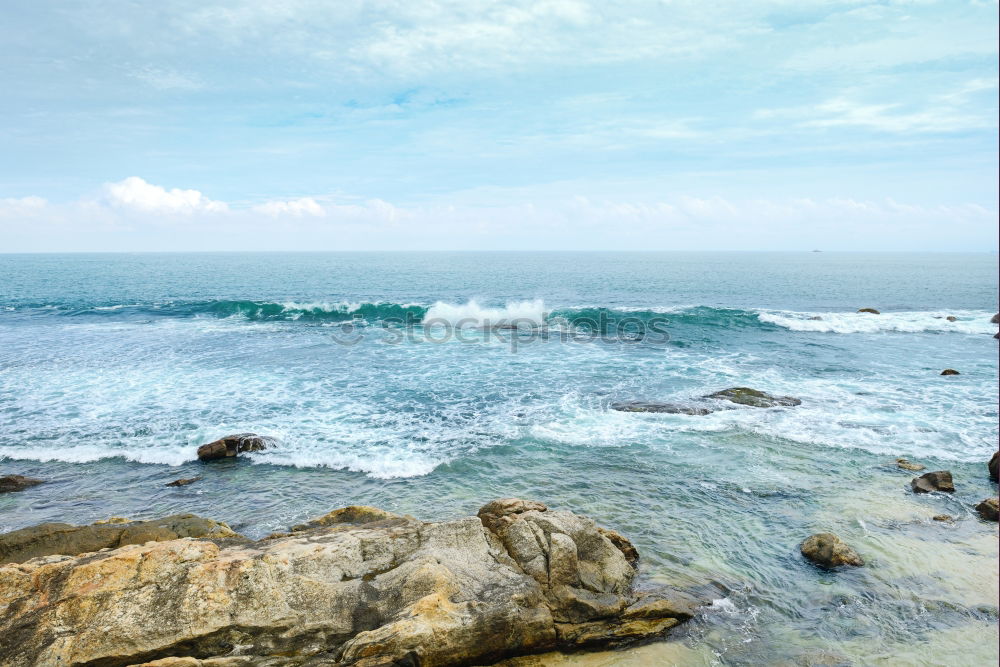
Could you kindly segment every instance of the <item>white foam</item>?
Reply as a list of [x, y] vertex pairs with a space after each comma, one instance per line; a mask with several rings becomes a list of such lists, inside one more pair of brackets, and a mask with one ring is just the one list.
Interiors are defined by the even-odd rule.
[[[848, 312], [806, 312], [761, 310], [756, 314], [760, 321], [777, 325], [794, 331], [850, 334], [894, 332], [907, 333], [935, 332], [977, 335], [995, 333], [996, 325], [989, 323], [993, 314], [985, 311], [912, 311], [884, 312], [878, 315], [868, 313]], [[948, 315], [956, 317], [957, 321], [952, 322], [947, 320]]]
[[546, 314], [544, 301], [541, 299], [507, 302], [503, 308], [482, 307], [474, 298], [463, 304], [452, 304], [440, 301], [432, 305], [424, 317], [424, 322], [430, 323], [441, 322], [457, 327], [489, 327], [514, 322], [524, 322], [539, 326], [545, 323]]

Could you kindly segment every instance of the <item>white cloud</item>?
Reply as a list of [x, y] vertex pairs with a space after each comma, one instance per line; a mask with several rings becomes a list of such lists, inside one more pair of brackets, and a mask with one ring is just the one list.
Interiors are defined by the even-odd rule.
[[184, 190], [175, 188], [169, 190], [149, 183], [139, 177], [133, 176], [118, 182], [105, 184], [105, 195], [108, 202], [114, 207], [135, 209], [150, 212], [154, 211], [185, 214], [200, 212], [224, 212], [229, 209], [226, 203], [212, 200], [204, 196], [200, 191], [191, 189]]
[[305, 197], [300, 199], [268, 201], [252, 208], [254, 210], [272, 217], [280, 217], [289, 215], [298, 217], [303, 215], [318, 216], [323, 216], [325, 212], [324, 208], [314, 199], [310, 197]]

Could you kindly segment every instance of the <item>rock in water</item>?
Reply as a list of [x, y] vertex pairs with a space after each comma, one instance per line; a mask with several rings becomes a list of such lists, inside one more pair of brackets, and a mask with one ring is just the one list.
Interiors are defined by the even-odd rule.
[[701, 415], [706, 415], [714, 411], [709, 408], [695, 405], [689, 405], [670, 403], [665, 403], [642, 401], [632, 401], [630, 402], [621, 402], [612, 404], [610, 408], [617, 411], [630, 412], [661, 413], [674, 414]]
[[1000, 324], [1000, 313], [998, 313], [993, 316], [990, 321], [994, 324]]
[[821, 533], [809, 536], [800, 546], [800, 550], [803, 556], [815, 564], [825, 568], [832, 568], [844, 565], [863, 566], [864, 562], [857, 552], [845, 543], [837, 536], [831, 533]]
[[940, 515], [933, 515], [932, 520], [940, 522], [951, 522], [955, 519], [951, 515], [944, 514]]
[[207, 461], [234, 457], [241, 453], [259, 451], [272, 447], [276, 441], [272, 438], [251, 433], [244, 433], [230, 435], [213, 442], [200, 446], [197, 451], [198, 458], [203, 461]]
[[768, 408], [780, 406], [794, 406], [802, 404], [800, 399], [787, 396], [774, 396], [748, 387], [734, 387], [705, 396], [704, 398], [725, 400], [742, 405], [754, 407]]
[[880, 315], [880, 311], [876, 309], [872, 308], [862, 308], [857, 311], [859, 313], [864, 313]]
[[919, 464], [915, 464], [910, 462], [906, 459], [902, 458], [897, 458], [896, 463], [897, 467], [904, 470], [913, 471], [920, 471], [925, 469], [925, 466]]
[[960, 373], [956, 370], [952, 369], [948, 368], [950, 369], [945, 369], [939, 374], [943, 376], [960, 375]]
[[1000, 473], [1000, 451], [996, 451], [992, 456], [988, 463], [988, 471], [990, 479], [994, 481], [998, 481], [998, 473]]
[[433, 524], [360, 507], [329, 515], [308, 529], [254, 543], [228, 545], [209, 540], [181, 539], [130, 546], [80, 557], [49, 557], [0, 568], [0, 638], [0, 664], [10, 667], [53, 665], [126, 665], [164, 659], [162, 664], [193, 665], [229, 654], [246, 665], [436, 666], [489, 664], [509, 656], [654, 638], [692, 616], [691, 603], [665, 591], [638, 593], [632, 587], [635, 571], [623, 550], [590, 519], [525, 500], [507, 499], [486, 504], [478, 516]]
[[189, 485], [200, 480], [202, 478], [199, 476], [192, 478], [182, 478], [169, 482], [164, 486], [173, 487], [177, 487]]
[[988, 498], [979, 503], [975, 508], [982, 518], [988, 521], [998, 521], [998, 517], [1000, 517], [1000, 499], [996, 497], [992, 498]]
[[957, 321], [957, 317], [953, 316], [947, 316], [945, 319], [950, 322], [954, 322]]
[[951, 493], [955, 491], [952, 479], [952, 474], [948, 471], [936, 471], [927, 473], [911, 480], [911, 487], [914, 492], [919, 493], [928, 493], [933, 491], [937, 491]]
[[0, 477], [0, 493], [21, 491], [27, 488], [44, 483], [44, 481], [39, 479], [31, 478], [20, 475], [9, 475]]
[[141, 544], [151, 541], [173, 540], [184, 537], [211, 538], [242, 538], [224, 524], [190, 514], [180, 514], [150, 521], [131, 521], [120, 518], [114, 518], [85, 526], [78, 526], [62, 523], [45, 523], [0, 535], [0, 563], [20, 563], [30, 559], [58, 554], [73, 556], [126, 545]]

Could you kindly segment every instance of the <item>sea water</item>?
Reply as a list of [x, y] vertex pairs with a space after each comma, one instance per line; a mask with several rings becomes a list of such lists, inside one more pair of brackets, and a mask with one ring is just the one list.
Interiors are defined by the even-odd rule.
[[[0, 531], [47, 521], [85, 523], [115, 515], [142, 518], [194, 511], [256, 538], [348, 504], [368, 504], [430, 520], [470, 515], [492, 497], [520, 496], [578, 512], [627, 535], [642, 553], [641, 580], [688, 588], [709, 606], [665, 643], [602, 656], [564, 658], [590, 664], [995, 664], [997, 657], [997, 526], [980, 521], [971, 507], [996, 492], [984, 465], [997, 446], [997, 281], [996, 254], [806, 253], [333, 253], [46, 255], [0, 255], [0, 474], [24, 474], [48, 480], [42, 487], [0, 496]], [[802, 399], [795, 408], [721, 410], [707, 415], [624, 413], [610, 408], [617, 401], [686, 402], [734, 385]], [[863, 569], [819, 571], [798, 555], [799, 542], [819, 531], [836, 532], [866, 557]], [[220, 463], [198, 463], [197, 445], [243, 430], [274, 436], [277, 447]], [[956, 494], [914, 496], [895, 457], [953, 471]], [[190, 487], [165, 487], [173, 478], [202, 476]], [[946, 512], [955, 522], [931, 521]]]

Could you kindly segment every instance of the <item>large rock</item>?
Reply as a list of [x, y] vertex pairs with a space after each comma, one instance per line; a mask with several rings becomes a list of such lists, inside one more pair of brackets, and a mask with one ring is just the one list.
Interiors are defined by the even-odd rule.
[[86, 556], [42, 558], [0, 568], [0, 664], [10, 667], [53, 665], [128, 665], [153, 661], [158, 666], [263, 665], [441, 666], [487, 664], [515, 655], [655, 638], [692, 615], [689, 602], [665, 591], [638, 593], [632, 587], [635, 571], [623, 550], [590, 519], [529, 501], [508, 499], [487, 504], [478, 516], [432, 524], [367, 508], [346, 508], [287, 535], [245, 544], [224, 544], [209, 540], [181, 539], [130, 546]]
[[620, 402], [611, 404], [611, 409], [618, 411], [627, 412], [661, 413], [672, 414], [706, 415], [714, 411], [710, 408], [699, 405], [694, 405], [645, 401], [630, 401], [628, 402]]
[[876, 315], [880, 314], [880, 311], [876, 309], [872, 308], [862, 308], [857, 311], [859, 313], [876, 314]]
[[235, 457], [240, 453], [260, 451], [273, 447], [275, 440], [272, 438], [251, 433], [242, 433], [227, 436], [213, 442], [200, 446], [197, 451], [198, 458], [203, 461], [207, 461]]
[[991, 457], [988, 463], [988, 471], [990, 479], [994, 481], [998, 481], [998, 474], [1000, 474], [1000, 451], [996, 451]]
[[961, 375], [960, 374], [958, 370], [948, 368], [941, 371], [940, 375], [945, 376]]
[[736, 387], [709, 394], [703, 398], [725, 400], [742, 405], [764, 408], [783, 406], [794, 406], [802, 404], [800, 399], [787, 396], [774, 396], [748, 387]]
[[43, 480], [27, 477], [20, 475], [9, 475], [0, 477], [0, 493], [21, 491], [27, 488], [44, 483]]
[[936, 471], [923, 474], [925, 475], [911, 479], [911, 487], [914, 492], [919, 493], [927, 493], [935, 491], [951, 493], [955, 491], [951, 473], [948, 471]]
[[983, 519], [990, 521], [997, 521], [1000, 516], [1000, 499], [994, 497], [992, 498], [987, 498], [977, 505], [975, 509]]
[[209, 538], [241, 538], [224, 524], [190, 514], [179, 514], [151, 521], [130, 521], [126, 519], [112, 519], [85, 526], [76, 526], [64, 523], [45, 523], [0, 535], [0, 563], [18, 563], [34, 558], [56, 554], [75, 555], [151, 541], [163, 541], [186, 537]]
[[800, 549], [803, 556], [815, 564], [825, 568], [833, 568], [844, 565], [857, 566], [863, 566], [864, 562], [857, 552], [845, 543], [837, 536], [831, 533], [819, 533], [811, 536], [802, 542]]

